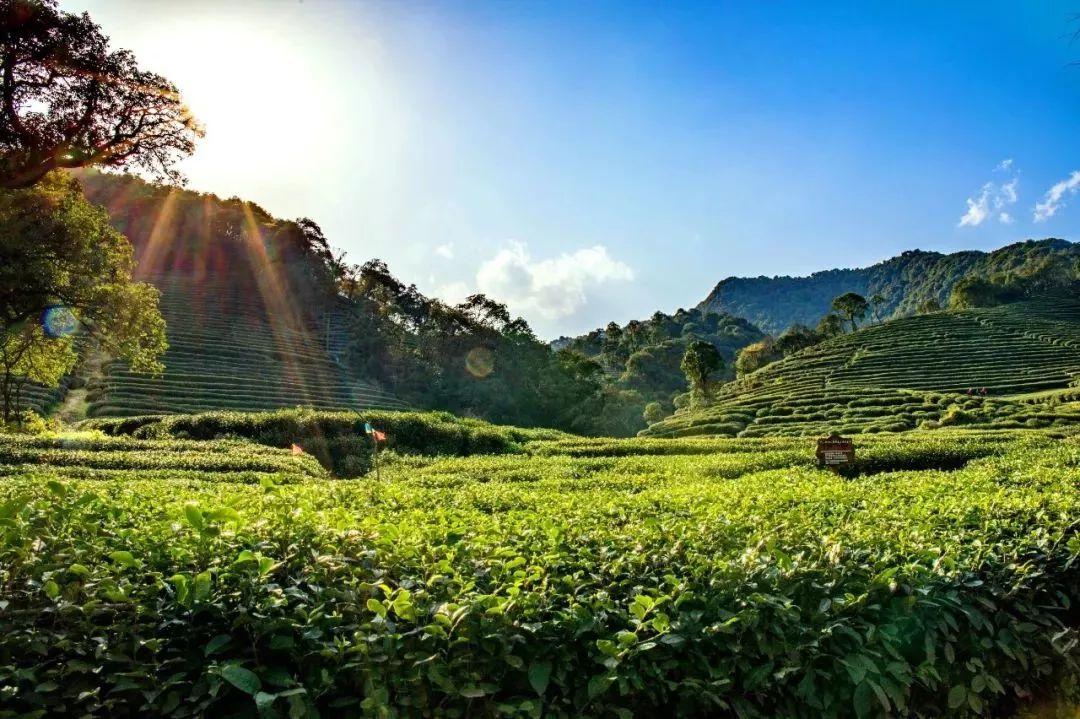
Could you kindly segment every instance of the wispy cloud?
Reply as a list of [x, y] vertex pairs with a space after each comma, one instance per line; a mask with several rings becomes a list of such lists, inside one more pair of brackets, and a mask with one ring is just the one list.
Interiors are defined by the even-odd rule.
[[580, 249], [550, 259], [533, 260], [524, 243], [513, 242], [479, 267], [476, 277], [477, 289], [495, 299], [505, 302], [518, 313], [532, 311], [551, 319], [572, 315], [587, 303], [589, 293], [595, 286], [614, 281], [632, 281], [635, 275], [631, 267], [611, 256], [606, 247], [599, 245]]
[[1011, 181], [1000, 186], [1000, 193], [1004, 204], [1012, 204], [1016, 202], [1018, 198], [1018, 186], [1019, 182], [1018, 178], [1013, 178]]
[[[959, 227], [976, 227], [991, 218], [996, 218], [1001, 224], [1010, 224], [1014, 221], [1012, 215], [1004, 209], [1018, 201], [1019, 178], [1015, 176], [1005, 183], [988, 182], [983, 185], [977, 194], [966, 199], [967, 209], [958, 222]], [[1010, 171], [1014, 161], [1010, 158], [1003, 161], [996, 166], [995, 171]]]
[[434, 249], [435, 254], [446, 259], [452, 259], [454, 256], [454, 249], [452, 243], [447, 243], [436, 246]]
[[1054, 184], [1045, 194], [1041, 202], [1035, 204], [1033, 218], [1035, 222], [1043, 222], [1056, 214], [1065, 204], [1064, 199], [1066, 195], [1075, 195], [1080, 188], [1080, 170], [1071, 172], [1069, 177]]

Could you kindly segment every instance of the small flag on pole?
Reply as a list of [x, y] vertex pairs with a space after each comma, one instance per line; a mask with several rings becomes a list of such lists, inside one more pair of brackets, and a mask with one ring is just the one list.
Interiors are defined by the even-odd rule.
[[373, 439], [373, 461], [377, 480], [381, 482], [381, 476], [379, 464], [379, 442], [384, 442], [388, 439], [385, 433], [375, 429], [369, 422], [364, 422], [364, 430], [365, 434], [370, 435]]
[[303, 454], [303, 450], [297, 443], [292, 443], [291, 448], [291, 452], [294, 456]]

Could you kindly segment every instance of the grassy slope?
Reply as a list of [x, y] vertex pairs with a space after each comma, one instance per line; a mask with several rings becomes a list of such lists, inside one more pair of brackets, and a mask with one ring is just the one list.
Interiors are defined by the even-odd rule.
[[[924, 424], [978, 424], [1000, 428], [1062, 425], [1080, 422], [1080, 404], [1070, 383], [1080, 376], [1080, 300], [1034, 300], [996, 308], [936, 313], [888, 322], [839, 337], [782, 360], [722, 388], [709, 408], [681, 411], [644, 431], [647, 436], [674, 436], [708, 434], [749, 436], [819, 434], [834, 430], [846, 433], [908, 430]], [[967, 395], [969, 389], [987, 389], [986, 397]]]
[[[0, 680], [8, 710], [100, 715], [249, 715], [277, 712], [294, 716], [400, 715], [623, 716], [691, 715], [808, 716], [958, 715], [964, 711], [1010, 710], [1077, 659], [1065, 603], [1080, 601], [1076, 438], [1055, 441], [1040, 433], [940, 433], [860, 438], [863, 476], [848, 480], [814, 468], [811, 445], [800, 439], [591, 440], [566, 436], [522, 442], [516, 454], [444, 457], [401, 456], [384, 466], [383, 482], [332, 480], [303, 456], [234, 441], [116, 438], [7, 439], [0, 443], [0, 601]], [[256, 485], [236, 471], [263, 471], [281, 467]]]

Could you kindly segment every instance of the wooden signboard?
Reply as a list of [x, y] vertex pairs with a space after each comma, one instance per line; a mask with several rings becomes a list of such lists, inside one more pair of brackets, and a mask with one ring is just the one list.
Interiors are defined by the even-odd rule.
[[838, 467], [852, 464], [855, 459], [854, 443], [850, 438], [846, 438], [834, 433], [828, 437], [818, 438], [816, 454], [819, 466], [828, 467]]

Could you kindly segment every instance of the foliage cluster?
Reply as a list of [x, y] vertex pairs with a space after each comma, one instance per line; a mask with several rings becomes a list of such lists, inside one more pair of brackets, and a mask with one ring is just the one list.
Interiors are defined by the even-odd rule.
[[1024, 265], [1017, 269], [1010, 269], [985, 276], [972, 275], [964, 278], [953, 287], [949, 297], [949, 307], [955, 309], [964, 309], [978, 307], [992, 307], [1029, 298], [1061, 295], [1074, 296], [1080, 287], [1080, 258], [1060, 255], [1044, 258]]
[[234, 439], [206, 441], [163, 439], [138, 439], [130, 437], [108, 437], [99, 432], [85, 431], [73, 434], [0, 435], [0, 476], [48, 468], [61, 472], [64, 476], [88, 479], [141, 480], [195, 480], [219, 482], [272, 483], [276, 484], [330, 477], [328, 473], [311, 454], [276, 449]]
[[109, 224], [106, 214], [86, 201], [76, 180], [56, 172], [31, 189], [0, 191], [0, 410], [4, 421], [12, 420], [17, 410], [24, 407], [22, 392], [29, 382], [54, 388], [76, 363], [76, 333], [83, 332], [104, 348], [126, 359], [136, 372], [161, 372], [160, 356], [166, 349], [164, 322], [158, 310], [158, 291], [148, 284], [131, 281], [134, 267], [131, 244]]
[[[526, 443], [527, 454], [401, 459], [384, 467], [383, 482], [310, 478], [291, 483], [198, 480], [189, 475], [79, 478], [77, 466], [17, 467], [0, 480], [0, 687], [7, 712], [67, 715], [392, 716], [627, 716], [737, 714], [744, 717], [957, 716], [1007, 711], [1079, 670], [1075, 604], [1080, 598], [1076, 438], [935, 433], [860, 439], [859, 455], [878, 460], [873, 473], [848, 479], [812, 467], [812, 446], [792, 439], [637, 441], [554, 438]], [[73, 442], [70, 452], [117, 451], [147, 440], [89, 438]], [[64, 442], [19, 441], [4, 450], [63, 452]], [[181, 451], [195, 440], [163, 440]], [[954, 470], [892, 471], [937, 465]]]
[[181, 179], [173, 163], [191, 153], [203, 130], [181, 102], [177, 88], [165, 78], [139, 68], [130, 50], [109, 50], [109, 40], [88, 15], [59, 11], [55, 0], [1, 0], [0, 5], [0, 133], [0, 187], [13, 190], [32, 186], [53, 170], [94, 165], [136, 168], [171, 180]]
[[614, 389], [637, 393], [636, 403], [639, 413], [649, 404], [657, 402], [662, 413], [671, 412], [673, 395], [686, 391], [695, 380], [688, 378], [683, 363], [688, 349], [696, 343], [708, 343], [715, 348], [719, 365], [711, 362], [709, 381], [732, 378], [732, 364], [739, 350], [763, 337], [762, 332], [746, 321], [728, 314], [679, 309], [672, 316], [657, 311], [647, 321], [632, 320], [624, 326], [611, 322], [606, 327], [575, 338], [559, 338], [554, 345], [585, 354], [604, 368]]

